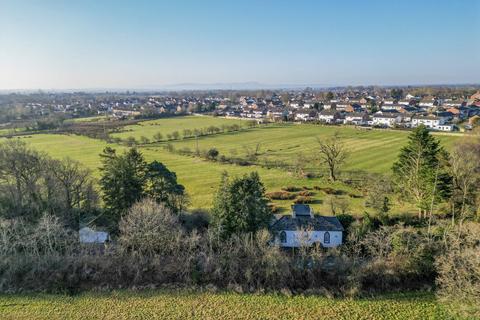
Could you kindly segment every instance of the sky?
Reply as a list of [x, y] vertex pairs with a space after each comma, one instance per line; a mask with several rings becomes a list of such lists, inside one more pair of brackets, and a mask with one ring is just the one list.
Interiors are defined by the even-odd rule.
[[0, 90], [26, 89], [160, 89], [169, 85], [194, 83], [214, 86], [219, 83], [239, 83], [252, 82], [269, 86], [304, 85], [326, 86], [349, 85], [462, 84], [480, 82], [480, 0], [404, 0], [400, 1], [294, 0], [289, 1], [275, 0], [168, 0], [143, 1], [105, 0], [0, 0]]

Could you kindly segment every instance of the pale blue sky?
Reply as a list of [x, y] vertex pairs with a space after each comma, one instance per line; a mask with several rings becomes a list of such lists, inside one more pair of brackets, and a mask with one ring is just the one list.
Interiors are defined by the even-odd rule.
[[184, 83], [257, 82], [268, 84], [315, 84], [322, 85], [480, 83], [480, 0], [394, 1], [284, 1], [274, 0], [240, 1], [179, 0], [173, 1], [63, 0], [0, 0], [0, 89], [155, 88], [170, 84]]

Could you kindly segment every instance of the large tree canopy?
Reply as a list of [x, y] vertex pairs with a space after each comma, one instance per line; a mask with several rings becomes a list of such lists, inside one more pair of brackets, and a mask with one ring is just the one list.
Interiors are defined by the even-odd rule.
[[111, 215], [117, 219], [130, 208], [133, 204], [146, 197], [150, 197], [156, 201], [163, 204], [174, 212], [177, 212], [183, 208], [185, 204], [186, 198], [184, 187], [177, 183], [176, 174], [168, 170], [162, 163], [155, 161], [147, 163], [142, 155], [137, 149], [133, 148], [123, 154], [118, 155], [115, 150], [107, 147], [101, 155], [102, 161], [100, 184], [103, 192], [103, 198], [105, 206]]

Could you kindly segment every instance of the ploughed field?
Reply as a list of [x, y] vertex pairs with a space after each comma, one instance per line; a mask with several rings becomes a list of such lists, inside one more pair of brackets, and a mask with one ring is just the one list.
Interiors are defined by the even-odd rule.
[[[176, 172], [179, 182], [184, 184], [189, 195], [191, 208], [207, 208], [211, 206], [214, 193], [220, 180], [221, 172], [226, 171], [233, 176], [257, 170], [268, 192], [280, 191], [283, 187], [292, 186], [309, 189], [312, 194], [313, 201], [312, 206], [317, 213], [330, 214], [328, 200], [332, 193], [324, 190], [329, 188], [339, 191], [340, 197], [346, 198], [350, 203], [350, 211], [355, 214], [360, 214], [365, 211], [364, 200], [358, 190], [341, 183], [330, 184], [324, 177], [302, 178], [279, 167], [270, 168], [262, 167], [265, 163], [278, 163], [293, 166], [298, 163], [299, 153], [305, 160], [307, 169], [321, 174], [322, 170], [318, 170], [318, 165], [312, 158], [318, 148], [316, 140], [331, 137], [337, 130], [350, 155], [344, 169], [346, 173], [364, 172], [389, 174], [391, 167], [403, 145], [407, 142], [408, 132], [388, 130], [372, 130], [304, 124], [289, 124], [267, 125], [249, 129], [246, 121], [196, 116], [147, 121], [131, 126], [126, 127], [126, 131], [114, 135], [125, 139], [130, 136], [152, 138], [155, 133], [161, 132], [165, 140], [167, 134], [177, 131], [181, 134], [184, 129], [202, 129], [212, 126], [239, 124], [243, 127], [240, 131], [220, 133], [193, 138], [155, 142], [138, 146], [148, 161], [157, 160], [164, 163], [171, 170]], [[99, 153], [108, 145], [120, 151], [126, 147], [118, 144], [108, 144], [104, 141], [73, 135], [35, 134], [37, 135], [19, 137], [36, 149], [44, 151], [57, 158], [69, 157], [79, 161], [92, 170], [97, 177], [100, 164]], [[196, 151], [197, 147], [202, 152], [214, 147], [227, 158], [243, 158], [257, 148], [257, 165], [243, 166], [210, 161], [191, 155], [179, 154], [179, 150]], [[458, 136], [437, 134], [436, 136], [447, 149], [451, 149]], [[292, 200], [275, 200], [274, 203], [281, 208], [287, 208], [292, 204]], [[391, 211], [396, 212], [410, 210], [397, 205]], [[167, 151], [166, 145], [172, 145], [176, 152]]]
[[332, 299], [315, 296], [296, 296], [290, 297], [274, 294], [259, 295], [249, 294], [193, 292], [183, 291], [143, 291], [138, 293], [127, 291], [114, 292], [108, 293], [98, 293], [90, 292], [72, 296], [60, 295], [36, 294], [0, 295], [0, 314], [2, 319], [144, 319], [353, 319], [451, 319], [447, 308], [437, 302], [431, 293], [396, 294], [366, 299]]

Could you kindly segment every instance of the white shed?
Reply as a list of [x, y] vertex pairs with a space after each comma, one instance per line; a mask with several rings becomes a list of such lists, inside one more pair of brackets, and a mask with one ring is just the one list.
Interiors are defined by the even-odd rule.
[[109, 233], [104, 231], [96, 231], [88, 227], [84, 227], [79, 230], [79, 235], [80, 243], [97, 244], [102, 244], [108, 241], [109, 241]]

